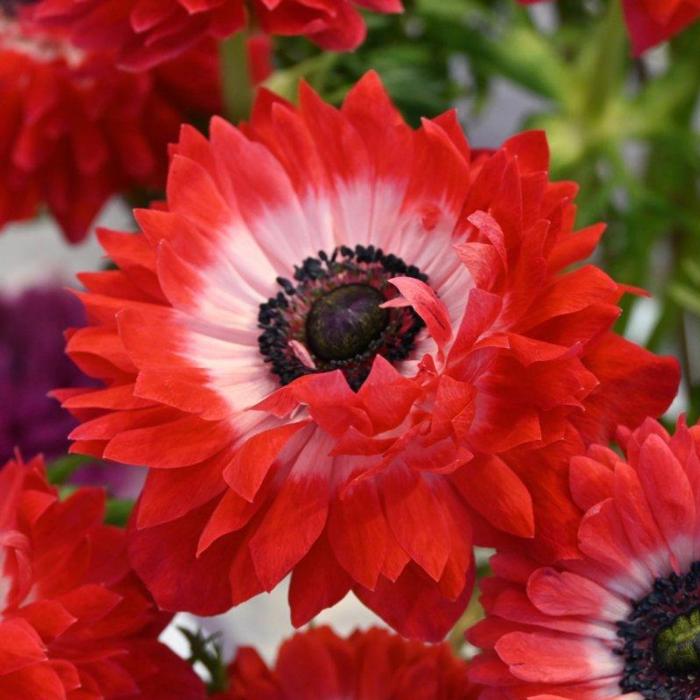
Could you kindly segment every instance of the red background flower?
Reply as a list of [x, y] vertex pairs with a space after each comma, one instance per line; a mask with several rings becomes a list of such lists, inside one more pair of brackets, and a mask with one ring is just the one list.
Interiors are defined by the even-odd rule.
[[296, 635], [282, 644], [274, 668], [268, 668], [254, 649], [245, 647], [238, 650], [236, 658], [229, 667], [229, 692], [214, 695], [213, 700], [312, 700], [343, 698], [349, 700], [468, 700], [476, 697], [476, 690], [468, 683], [466, 662], [457, 658], [447, 644], [432, 646], [405, 640], [382, 629], [375, 628], [365, 631], [356, 631], [346, 639], [339, 637], [329, 627], [320, 627]]
[[[206, 36], [223, 39], [243, 28], [246, 23], [246, 11], [243, 0], [206, 0], [194, 3], [183, 0], [40, 0], [31, 11], [35, 18], [46, 25], [66, 28], [77, 45], [92, 50], [116, 50], [120, 67], [135, 70], [144, 70], [179, 54]], [[357, 6], [380, 12], [401, 12], [402, 0], [282, 0], [278, 2], [254, 0], [250, 9], [263, 31], [273, 34], [306, 36], [324, 48], [334, 50], [348, 50], [356, 48], [364, 39], [366, 30]]]
[[[691, 668], [669, 673], [668, 660], [659, 658], [658, 641], [663, 631], [678, 645], [669, 644], [671, 664], [683, 658], [682, 640], [691, 640], [696, 630], [687, 618], [700, 602], [699, 518], [700, 427], [687, 428], [682, 419], [672, 437], [657, 422], [649, 419], [636, 431], [619, 431], [626, 456], [597, 444], [572, 459], [568, 471], [571, 507], [578, 515], [561, 534], [563, 540], [577, 543], [564, 559], [548, 556], [549, 548], [536, 540], [528, 546], [503, 546], [491, 560], [494, 576], [480, 580], [486, 617], [468, 632], [469, 641], [485, 650], [471, 662], [471, 678], [489, 687], [480, 697], [516, 700], [534, 697], [581, 699], [635, 697], [646, 699], [694, 697], [698, 694], [697, 673]], [[685, 635], [668, 633], [676, 622]], [[560, 504], [550, 503], [550, 511]]]
[[202, 683], [187, 664], [156, 639], [170, 617], [158, 612], [143, 586], [130, 569], [126, 559], [124, 531], [103, 525], [104, 493], [97, 489], [81, 489], [61, 503], [54, 488], [48, 485], [40, 459], [27, 464], [11, 461], [0, 472], [0, 697], [21, 700], [115, 700], [123, 698], [150, 700], [203, 700], [205, 695]]
[[205, 43], [153, 71], [136, 74], [125, 73], [114, 68], [114, 57], [106, 53], [85, 53], [67, 42], [61, 33], [39, 31], [29, 22], [6, 20], [0, 25], [0, 98], [3, 107], [0, 122], [0, 224], [33, 217], [45, 202], [70, 242], [83, 240], [91, 223], [109, 197], [139, 188], [158, 189], [163, 185], [167, 163], [167, 144], [175, 138], [182, 122], [219, 111], [218, 55], [214, 43]]

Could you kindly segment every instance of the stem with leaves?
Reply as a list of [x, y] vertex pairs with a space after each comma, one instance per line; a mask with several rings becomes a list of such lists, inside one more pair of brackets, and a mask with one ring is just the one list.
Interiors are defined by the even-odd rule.
[[190, 645], [190, 654], [189, 661], [193, 666], [197, 663], [201, 663], [205, 667], [210, 679], [207, 685], [209, 694], [224, 692], [228, 689], [229, 682], [227, 670], [224, 662], [222, 649], [219, 640], [221, 634], [217, 633], [206, 637], [201, 630], [193, 632], [183, 627], [178, 627], [179, 631], [184, 635]]

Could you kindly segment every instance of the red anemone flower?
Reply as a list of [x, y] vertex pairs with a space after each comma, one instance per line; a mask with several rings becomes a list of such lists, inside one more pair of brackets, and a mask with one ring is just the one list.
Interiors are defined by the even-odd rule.
[[700, 429], [680, 422], [673, 438], [651, 418], [635, 432], [621, 431], [627, 459], [603, 446], [591, 446], [587, 455], [572, 458], [570, 472], [571, 495], [581, 514], [577, 530], [579, 546], [578, 557], [544, 566], [515, 550], [500, 551], [491, 561], [496, 577], [481, 581], [487, 618], [469, 632], [470, 641], [486, 650], [472, 662], [471, 678], [490, 687], [480, 698], [508, 700], [531, 698], [590, 700], [601, 698], [639, 700], [689, 700], [700, 696]]
[[0, 225], [34, 216], [41, 204], [46, 203], [70, 242], [83, 240], [93, 219], [110, 196], [137, 188], [162, 188], [167, 166], [167, 144], [176, 138], [181, 123], [199, 114], [208, 117], [218, 108], [218, 60], [215, 44], [203, 44], [157, 70], [135, 75], [116, 70], [112, 55], [84, 52], [67, 41], [61, 34], [36, 29], [31, 23], [6, 16], [0, 6], [0, 102], [3, 106], [0, 121]]
[[[621, 0], [634, 52], [637, 56], [649, 49], [669, 39], [700, 18], [700, 0]], [[542, 0], [518, 0], [524, 4], [533, 4]]]
[[355, 700], [469, 700], [477, 696], [467, 680], [467, 664], [456, 657], [447, 643], [433, 646], [409, 641], [378, 628], [355, 632], [346, 639], [339, 637], [329, 627], [320, 627], [296, 635], [282, 644], [274, 668], [269, 669], [254, 649], [245, 647], [238, 650], [235, 660], [229, 667], [229, 691], [213, 696], [212, 700]]
[[54, 488], [47, 484], [43, 463], [37, 459], [27, 465], [10, 461], [0, 472], [0, 697], [9, 700], [168, 700], [205, 700], [203, 684], [186, 663], [158, 641], [158, 635], [169, 618], [158, 612], [146, 590], [127, 565], [124, 531], [103, 524], [105, 494], [99, 489], [81, 489], [61, 503]]
[[75, 43], [82, 48], [117, 50], [119, 66], [131, 70], [144, 70], [179, 54], [207, 36], [222, 40], [245, 27], [248, 11], [264, 32], [282, 35], [304, 35], [324, 48], [332, 50], [352, 50], [363, 42], [367, 30], [357, 6], [388, 14], [402, 11], [402, 0], [253, 0], [248, 8], [243, 0], [96, 0], [39, 0], [27, 11], [40, 23], [67, 29]]
[[453, 112], [427, 121], [416, 131], [405, 125], [374, 73], [370, 73], [352, 90], [341, 111], [330, 107], [305, 86], [298, 109], [263, 91], [250, 124], [237, 129], [218, 117], [211, 122], [211, 142], [187, 126], [175, 150], [168, 179], [167, 207], [136, 211], [142, 234], [101, 231], [101, 242], [120, 270], [83, 275], [90, 326], [74, 333], [67, 350], [86, 373], [106, 380], [107, 388], [66, 397], [65, 405], [85, 423], [73, 432], [74, 450], [151, 467], [133, 525], [130, 548], [133, 563], [163, 608], [215, 613], [274, 587], [291, 572], [291, 620], [301, 625], [351, 591], [404, 635], [439, 640], [452, 626], [469, 599], [473, 573], [469, 514], [473, 509], [496, 527], [525, 537], [533, 534], [530, 488], [549, 494], [535, 458], [525, 459], [517, 472], [504, 461], [511, 451], [608, 436], [615, 421], [633, 426], [666, 408], [677, 388], [678, 367], [610, 333], [623, 289], [593, 265], [563, 273], [571, 263], [591, 254], [603, 227], [573, 232], [575, 184], [547, 181], [548, 151], [542, 133], [521, 134], [492, 154], [472, 156]]

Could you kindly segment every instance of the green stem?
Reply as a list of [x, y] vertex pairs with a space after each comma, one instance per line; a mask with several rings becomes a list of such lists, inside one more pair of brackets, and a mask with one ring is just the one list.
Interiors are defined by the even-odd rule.
[[235, 123], [248, 119], [251, 113], [254, 96], [254, 88], [251, 75], [247, 45], [248, 31], [241, 30], [228, 39], [220, 43], [220, 60], [222, 95], [225, 114], [229, 120]]
[[611, 97], [619, 95], [625, 76], [629, 49], [622, 9], [622, 0], [608, 0], [608, 9], [598, 33], [596, 44], [593, 48], [593, 54], [586, 77], [585, 94], [583, 109], [585, 117], [592, 118], [600, 116], [604, 111]]
[[201, 629], [193, 632], [183, 627], [178, 627], [179, 631], [185, 636], [190, 646], [190, 652], [189, 663], [193, 666], [197, 663], [202, 663], [210, 677], [207, 688], [210, 695], [227, 692], [229, 685], [229, 678], [219, 642], [220, 633], [205, 637]]
[[[265, 87], [269, 90], [292, 102], [296, 102], [299, 83], [302, 79], [307, 81], [317, 91], [323, 91], [325, 80], [337, 61], [340, 54], [332, 52], [322, 52], [281, 71], [277, 69], [264, 83]], [[325, 96], [332, 104], [335, 96], [324, 91]]]

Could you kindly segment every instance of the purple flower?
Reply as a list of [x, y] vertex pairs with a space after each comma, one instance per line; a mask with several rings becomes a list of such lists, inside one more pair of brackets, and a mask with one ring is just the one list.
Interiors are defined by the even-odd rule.
[[[58, 286], [44, 285], [13, 296], [0, 296], [0, 467], [11, 458], [16, 447], [27, 458], [42, 453], [48, 462], [67, 453], [69, 445], [68, 435], [78, 422], [47, 394], [53, 389], [95, 386], [96, 382], [86, 376], [66, 357], [64, 335], [65, 329], [86, 324], [82, 306], [70, 292]], [[83, 467], [73, 478], [74, 483], [106, 486], [113, 496], [132, 497], [139, 492], [143, 477], [141, 470], [114, 464], [98, 463]]]
[[78, 469], [69, 480], [71, 484], [78, 486], [104, 486], [111, 497], [126, 499], [136, 499], [140, 493], [146, 476], [146, 469], [114, 462], [99, 461], [90, 463]]
[[79, 302], [67, 291], [57, 286], [43, 286], [27, 290], [17, 296], [0, 297], [0, 463], [7, 461], [17, 446], [24, 455], [31, 456], [41, 453], [49, 460], [66, 453], [68, 448], [67, 435], [77, 423], [54, 399], [47, 397], [48, 392], [59, 387], [78, 387], [95, 385], [65, 355], [64, 331], [70, 327], [85, 324], [84, 312]]

